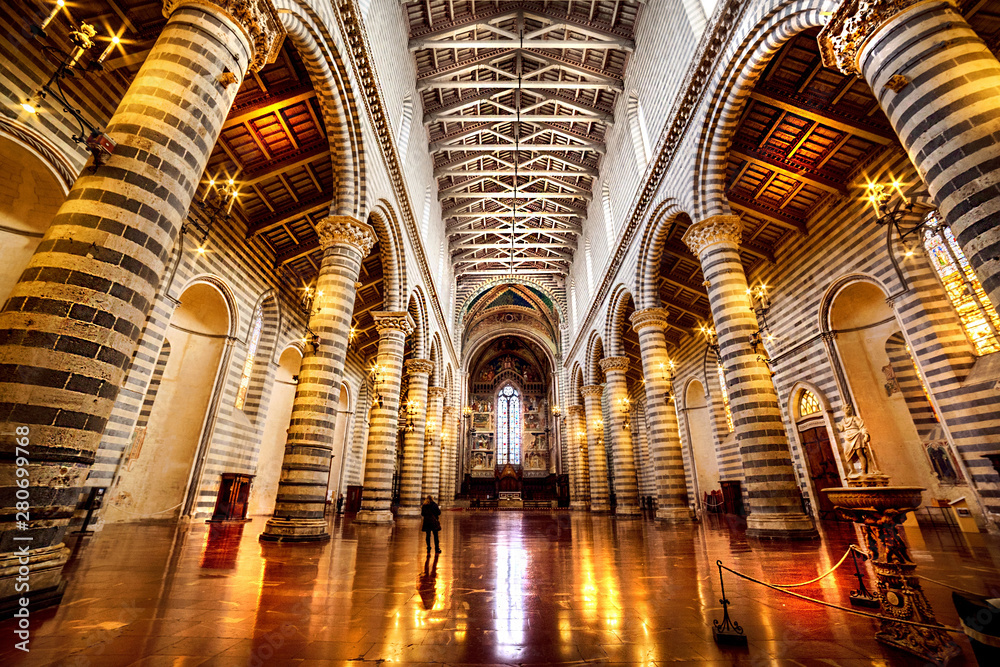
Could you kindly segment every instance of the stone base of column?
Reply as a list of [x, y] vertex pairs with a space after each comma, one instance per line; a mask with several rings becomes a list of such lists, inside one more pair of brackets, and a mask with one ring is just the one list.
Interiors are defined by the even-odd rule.
[[325, 519], [288, 519], [270, 518], [259, 538], [261, 541], [284, 542], [319, 542], [331, 540], [328, 530], [328, 525]]
[[421, 507], [417, 506], [401, 506], [397, 508], [396, 517], [415, 517], [421, 515]]
[[630, 518], [635, 517], [641, 517], [642, 513], [640, 507], [637, 505], [628, 505], [620, 504], [616, 506], [614, 514], [617, 516], [621, 516]]
[[655, 518], [658, 521], [683, 523], [684, 522], [691, 522], [695, 520], [695, 516], [690, 507], [668, 507], [656, 509]]
[[748, 538], [802, 540], [815, 539], [819, 537], [818, 531], [812, 519], [805, 515], [799, 514], [771, 515], [751, 514], [747, 517], [747, 529], [746, 534]]
[[587, 501], [579, 500], [573, 500], [570, 504], [570, 510], [586, 511], [590, 509], [589, 503]]
[[[29, 609], [41, 609], [59, 604], [62, 598], [65, 583], [62, 579], [62, 573], [71, 552], [62, 542], [57, 545], [28, 550], [27, 554], [31, 592], [26, 596], [30, 599]], [[0, 561], [0, 619], [10, 618], [20, 608], [20, 598], [25, 596], [25, 592], [16, 590], [21, 564], [18, 559], [24, 555], [14, 551], [4, 554]]]
[[368, 510], [361, 510], [355, 515], [354, 523], [367, 524], [390, 524], [394, 522], [394, 518], [392, 512], [387, 510], [378, 511]]
[[595, 504], [590, 504], [590, 513], [599, 513], [608, 514], [612, 513], [611, 505]]

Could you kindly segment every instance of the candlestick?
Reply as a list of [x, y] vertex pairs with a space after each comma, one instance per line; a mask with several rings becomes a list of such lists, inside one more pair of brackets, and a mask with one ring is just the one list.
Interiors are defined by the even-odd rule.
[[40, 26], [41, 29], [44, 30], [54, 18], [59, 11], [65, 6], [65, 0], [57, 0], [56, 5], [47, 17]]
[[114, 47], [120, 43], [120, 38], [116, 35], [112, 35], [110, 42], [102, 53], [99, 57], [96, 62], [99, 64], [103, 63], [104, 61], [110, 54]]

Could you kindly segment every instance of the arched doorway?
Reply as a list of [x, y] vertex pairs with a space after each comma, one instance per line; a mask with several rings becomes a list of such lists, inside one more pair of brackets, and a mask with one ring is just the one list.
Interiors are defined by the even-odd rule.
[[252, 515], [271, 515], [273, 511], [295, 391], [303, 354], [294, 345], [284, 350], [280, 356], [278, 367], [272, 389], [256, 467], [256, 475], [250, 496], [248, 513]]
[[112, 504], [105, 516], [111, 522], [151, 518], [164, 519], [178, 516], [190, 481], [193, 464], [206, 421], [206, 412], [217, 380], [220, 361], [230, 329], [230, 315], [226, 300], [218, 289], [206, 283], [195, 283], [184, 291], [165, 333], [170, 352], [165, 361], [162, 378], [154, 396], [147, 397], [147, 404], [152, 404], [147, 429], [141, 441], [135, 441], [115, 487], [111, 490]]
[[[928, 444], [940, 442], [940, 429], [934, 427], [933, 412], [922, 394], [921, 381], [894, 313], [886, 301], [886, 293], [878, 286], [866, 280], [847, 284], [835, 297], [830, 310], [829, 326], [838, 333], [835, 341], [837, 353], [845, 375], [855, 411], [863, 420], [871, 436], [871, 446], [880, 470], [889, 476], [893, 485], [925, 487], [929, 489], [931, 499], [961, 495], [954, 487], [943, 485], [933, 471]], [[914, 409], [918, 412], [919, 424], [915, 420]]]
[[61, 182], [43, 162], [26, 148], [8, 138], [0, 136], [0, 162], [4, 167], [5, 176], [4, 185], [0, 189], [0, 306], [4, 303], [40, 242], [52, 219], [65, 199], [66, 193]]
[[843, 486], [840, 467], [831, 440], [830, 432], [825, 418], [827, 407], [824, 398], [811, 388], [803, 387], [792, 392], [791, 410], [796, 422], [796, 428], [805, 460], [817, 517], [821, 519], [836, 519], [837, 516], [832, 504], [821, 490]]
[[707, 493], [712, 504], [708, 509], [713, 509], [716, 502], [711, 500], [713, 491], [721, 491], [719, 468], [712, 425], [712, 420], [704, 386], [700, 380], [692, 379], [686, 389], [683, 410], [689, 438], [690, 458], [694, 465], [694, 476], [696, 484], [696, 499], [698, 507], [703, 507]]

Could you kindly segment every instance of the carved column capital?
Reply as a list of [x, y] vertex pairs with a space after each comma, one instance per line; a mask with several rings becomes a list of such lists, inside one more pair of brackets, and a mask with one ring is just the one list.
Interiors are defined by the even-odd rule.
[[665, 330], [668, 325], [669, 310], [663, 308], [655, 307], [636, 311], [630, 316], [630, 320], [633, 330], [637, 332], [646, 327], [654, 327]]
[[213, 12], [220, 12], [244, 31], [252, 51], [248, 70], [259, 71], [264, 65], [275, 61], [286, 32], [278, 17], [278, 13], [271, 0], [164, 0], [163, 15], [168, 18], [177, 8], [187, 5], [195, 5], [203, 7]]
[[406, 311], [397, 312], [393, 311], [376, 311], [372, 313], [377, 331], [381, 334], [385, 331], [396, 330], [403, 332], [404, 335], [409, 335], [415, 328], [414, 322]]
[[600, 397], [603, 393], [603, 385], [588, 385], [581, 388], [580, 391], [584, 398], [591, 397]]
[[570, 405], [567, 409], [568, 415], [574, 417], [578, 417], [583, 418], [585, 411], [584, 406], [580, 405]]
[[349, 245], [357, 249], [361, 254], [362, 258], [366, 257], [377, 240], [376, 234], [372, 227], [350, 216], [329, 216], [319, 222], [316, 227], [320, 247], [325, 250], [336, 245]]
[[630, 365], [628, 357], [622, 356], [618, 356], [616, 357], [608, 357], [599, 361], [598, 363], [602, 370], [607, 374], [617, 372], [626, 373]]
[[687, 245], [694, 255], [700, 259], [703, 252], [715, 245], [724, 243], [739, 247], [743, 225], [739, 217], [735, 215], [716, 215], [691, 225], [682, 238], [683, 242]]
[[447, 393], [444, 388], [435, 386], [428, 387], [428, 395], [429, 399], [438, 398], [443, 398]]
[[[404, 366], [410, 375], [421, 374], [429, 375], [434, 369], [434, 365], [432, 361], [424, 359], [415, 358], [404, 362]], [[430, 387], [427, 391], [430, 392]]]
[[866, 44], [877, 31], [903, 11], [919, 4], [925, 4], [930, 1], [947, 3], [958, 9], [954, 0], [844, 0], [839, 9], [834, 12], [826, 26], [821, 30], [818, 39], [823, 64], [827, 67], [839, 69], [844, 74], [862, 75], [858, 62], [858, 57]]
[[444, 406], [442, 410], [443, 419], [447, 420], [454, 417], [458, 411], [456, 407], [450, 406]]

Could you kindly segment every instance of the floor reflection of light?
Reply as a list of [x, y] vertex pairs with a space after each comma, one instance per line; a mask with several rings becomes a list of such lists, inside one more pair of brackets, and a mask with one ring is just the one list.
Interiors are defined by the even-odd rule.
[[526, 584], [525, 574], [529, 559], [518, 532], [510, 536], [511, 543], [498, 545], [496, 562], [497, 570], [495, 596], [495, 603], [497, 634], [497, 643], [502, 653], [511, 652], [510, 658], [518, 655], [518, 648], [524, 643], [525, 635], [524, 625], [525, 621], [524, 599]]

